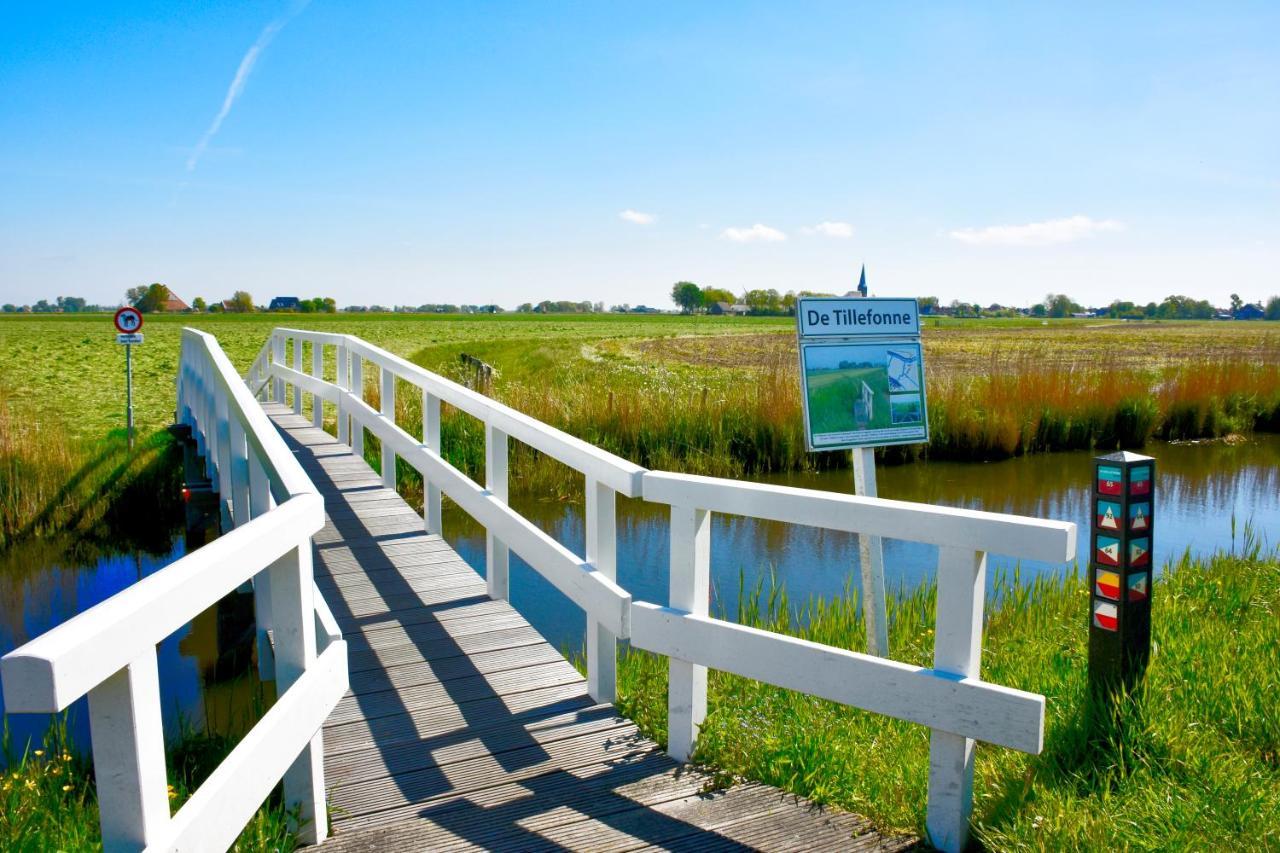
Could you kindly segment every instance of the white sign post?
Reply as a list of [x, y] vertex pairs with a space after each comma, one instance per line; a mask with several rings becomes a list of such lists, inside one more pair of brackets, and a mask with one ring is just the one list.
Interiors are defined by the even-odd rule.
[[[812, 451], [852, 449], [855, 494], [877, 497], [874, 447], [928, 441], [918, 309], [915, 299], [849, 298], [801, 298], [797, 303], [798, 344], [807, 447]], [[858, 534], [868, 653], [882, 657], [888, 654], [887, 621], [882, 542], [879, 536]]]
[[118, 332], [117, 343], [125, 345], [126, 355], [126, 386], [127, 408], [126, 420], [128, 449], [132, 452], [134, 445], [134, 416], [132, 394], [132, 363], [131, 354], [132, 344], [143, 344], [143, 336], [139, 331], [143, 324], [142, 314], [134, 307], [122, 307], [114, 315], [114, 324]]

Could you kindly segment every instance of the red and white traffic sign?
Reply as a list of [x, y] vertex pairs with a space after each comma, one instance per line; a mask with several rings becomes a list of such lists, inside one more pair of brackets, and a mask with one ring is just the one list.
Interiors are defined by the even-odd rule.
[[143, 324], [143, 318], [141, 312], [137, 309], [133, 307], [123, 307], [118, 310], [114, 316], [114, 324], [118, 331], [124, 334], [130, 334], [138, 332], [141, 328]]

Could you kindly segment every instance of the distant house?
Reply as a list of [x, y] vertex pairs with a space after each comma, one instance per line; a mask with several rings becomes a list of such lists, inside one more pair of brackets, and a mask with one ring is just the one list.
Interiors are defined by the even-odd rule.
[[273, 311], [297, 311], [300, 307], [300, 298], [293, 296], [276, 296], [271, 301], [268, 310]]
[[717, 301], [710, 306], [707, 311], [708, 314], [718, 316], [730, 314], [732, 307], [731, 303], [721, 301]]
[[1235, 311], [1235, 319], [1240, 320], [1258, 320], [1264, 317], [1264, 310], [1260, 305], [1254, 304], [1245, 304]]
[[646, 306], [644, 305], [638, 305], [631, 309], [631, 313], [650, 314], [654, 314], [661, 313], [660, 309]]
[[173, 313], [186, 312], [191, 310], [190, 306], [183, 300], [171, 291], [168, 292], [169, 298], [162, 303], [159, 309], [159, 311]]
[[729, 313], [738, 316], [744, 316], [750, 313], [750, 309], [748, 305], [741, 303], [735, 303], [729, 307]]

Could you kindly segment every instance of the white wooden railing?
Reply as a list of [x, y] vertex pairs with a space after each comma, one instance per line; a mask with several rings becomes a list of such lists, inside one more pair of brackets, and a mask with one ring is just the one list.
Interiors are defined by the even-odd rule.
[[[972, 799], [974, 741], [980, 740], [1035, 754], [1043, 747], [1044, 697], [981, 681], [980, 668], [986, 557], [988, 551], [1023, 559], [1062, 562], [1074, 559], [1076, 526], [1070, 523], [645, 470], [352, 336], [277, 328], [250, 369], [249, 386], [284, 403], [291, 394], [294, 412], [303, 412], [304, 395], [311, 395], [313, 424], [323, 425], [326, 404], [334, 408], [338, 438], [363, 454], [365, 429], [380, 439], [383, 483], [394, 488], [397, 455], [425, 478], [425, 528], [441, 533], [440, 496], [443, 492], [486, 528], [489, 593], [506, 599], [509, 551], [514, 551], [587, 613], [589, 691], [598, 701], [614, 700], [616, 639], [669, 657], [668, 752], [681, 761], [689, 759], [706, 712], [706, 674], [708, 666], [932, 728], [927, 826], [932, 843], [944, 850], [959, 850], [966, 842]], [[939, 555], [934, 668], [928, 669], [797, 639], [709, 617], [710, 514], [715, 512], [938, 545]], [[586, 556], [581, 559], [507, 506], [507, 439], [522, 441], [583, 474], [586, 486]], [[616, 582], [616, 495], [620, 493], [671, 506], [670, 606], [634, 601]], [[442, 457], [440, 442], [440, 405], [443, 401], [484, 422], [486, 437], [486, 485], [474, 483]], [[423, 394], [423, 433], [413, 437], [395, 422], [395, 398], [397, 378]], [[365, 369], [378, 372], [381, 405], [377, 411], [364, 401]], [[335, 382], [323, 379], [326, 347], [334, 349]], [[303, 367], [309, 349], [310, 373]]]
[[[87, 693], [102, 839], [106, 850], [225, 850], [282, 778], [286, 805], [299, 810], [301, 839], [314, 842], [327, 836], [321, 726], [348, 687], [346, 644], [313, 581], [311, 536], [324, 525], [323, 501], [213, 337], [187, 328], [183, 333], [177, 392], [177, 421], [190, 426], [224, 505], [224, 535], [6, 655], [0, 663], [7, 711], [54, 714]], [[250, 579], [254, 582], [258, 627], [272, 629], [278, 700], [175, 814], [170, 815], [156, 652], [157, 644]]]

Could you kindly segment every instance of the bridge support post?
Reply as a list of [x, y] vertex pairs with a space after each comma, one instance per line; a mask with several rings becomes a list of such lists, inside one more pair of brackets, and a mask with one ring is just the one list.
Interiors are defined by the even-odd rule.
[[[585, 559], [608, 580], [616, 580], [616, 491], [588, 476], [586, 483], [586, 526]], [[588, 690], [594, 701], [613, 703], [616, 699], [616, 659], [617, 637], [598, 622], [588, 615], [586, 640], [588, 677]]]
[[[425, 391], [423, 395], [423, 441], [429, 450], [439, 455], [441, 451], [441, 415], [440, 398]], [[432, 483], [424, 473], [424, 519], [427, 532], [436, 535], [443, 535], [441, 490], [438, 485]]]
[[89, 691], [89, 716], [100, 816], [100, 824], [104, 851], [139, 851], [157, 840], [170, 819], [157, 659], [153, 649]]
[[[382, 414], [393, 427], [395, 423], [395, 374], [385, 366], [380, 368], [381, 380], [380, 405]], [[397, 456], [385, 439], [380, 443], [381, 455], [381, 470], [382, 482], [385, 487], [395, 490], [397, 483]]]
[[[316, 644], [311, 543], [308, 537], [269, 567], [271, 607], [275, 653], [275, 672], [278, 695], [283, 695], [316, 660]], [[323, 760], [323, 733], [318, 730], [312, 740], [286, 772], [284, 778], [284, 800], [287, 808], [299, 807], [300, 819], [296, 830], [304, 844], [316, 844], [328, 836]]]
[[[981, 647], [987, 554], [956, 547], [940, 547], [937, 577], [937, 600], [947, 605], [937, 607], [934, 670], [962, 677], [978, 677], [980, 673]], [[941, 851], [960, 851], [966, 846], [972, 803], [975, 740], [935, 729], [931, 733], [926, 827], [930, 842]]]
[[[504, 503], [508, 502], [508, 436], [503, 432], [486, 423], [486, 460], [485, 469], [486, 487], [496, 498]], [[507, 546], [490, 531], [486, 531], [486, 572], [489, 596], [494, 599], [509, 599], [509, 551]]]
[[[295, 334], [292, 339], [293, 343], [293, 367], [298, 373], [303, 373], [303, 339]], [[293, 387], [293, 409], [295, 414], [302, 415], [302, 398], [303, 392], [301, 387], [295, 384]]]
[[336, 362], [335, 383], [339, 390], [338, 401], [336, 406], [337, 418], [337, 429], [336, 436], [340, 444], [349, 444], [349, 419], [341, 392], [349, 390], [348, 371], [348, 353], [345, 345], [339, 345], [336, 349]]
[[215, 418], [213, 425], [216, 436], [215, 452], [217, 461], [217, 473], [216, 482], [219, 495], [218, 506], [221, 532], [229, 532], [233, 526], [230, 502], [233, 496], [232, 473], [232, 454], [230, 417], [225, 395], [219, 394], [214, 405]]
[[[254, 605], [257, 645], [258, 669], [260, 680], [273, 680], [275, 671], [274, 654], [268, 634], [272, 628], [270, 582], [270, 572], [265, 570], [258, 573], [253, 579]], [[268, 477], [260, 458], [255, 454], [249, 458], [249, 513], [251, 518], [256, 518], [268, 512], [273, 506]]]
[[231, 515], [234, 526], [239, 527], [246, 523], [251, 517], [249, 493], [250, 491], [249, 454], [245, 429], [238, 418], [232, 417], [229, 421], [230, 449]]
[[[318, 341], [312, 341], [312, 370], [311, 375], [318, 379], [323, 380], [324, 376], [323, 363], [324, 345]], [[312, 394], [312, 421], [315, 428], [322, 429], [324, 424], [324, 399], [318, 395]]]
[[[363, 369], [362, 371], [363, 361], [359, 354], [352, 352], [351, 356], [350, 369], [350, 390], [359, 400], [364, 401]], [[358, 458], [363, 458], [364, 452], [364, 427], [354, 416], [351, 421], [351, 445], [353, 454]]]
[[[282, 365], [286, 364], [285, 357], [285, 339], [280, 333], [272, 333], [272, 363]], [[281, 404], [285, 404], [285, 386], [282, 378], [276, 377], [273, 384], [273, 397], [274, 401]]]
[[[671, 509], [670, 574], [670, 606], [697, 615], [707, 616], [709, 608], [710, 511], [673, 505]], [[707, 667], [672, 657], [669, 666], [668, 754], [679, 761], [687, 761], [693, 751], [701, 724], [706, 716]]]

